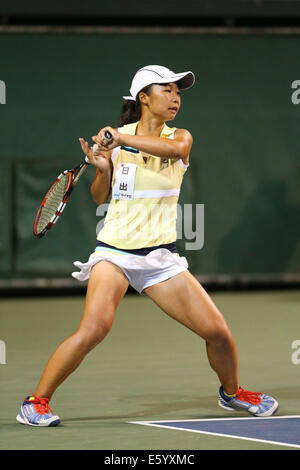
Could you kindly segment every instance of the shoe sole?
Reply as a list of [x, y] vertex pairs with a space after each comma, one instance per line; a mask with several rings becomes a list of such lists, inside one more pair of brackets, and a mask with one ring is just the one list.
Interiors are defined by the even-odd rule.
[[51, 427], [56, 426], [60, 424], [60, 419], [56, 417], [56, 418], [49, 422], [50, 421], [45, 422], [41, 424], [34, 424], [29, 422], [26, 417], [22, 418], [19, 414], [16, 417], [16, 419], [19, 423], [36, 427]]
[[223, 402], [223, 400], [219, 399], [218, 402], [219, 406], [227, 411], [235, 411], [237, 410], [228, 405]]

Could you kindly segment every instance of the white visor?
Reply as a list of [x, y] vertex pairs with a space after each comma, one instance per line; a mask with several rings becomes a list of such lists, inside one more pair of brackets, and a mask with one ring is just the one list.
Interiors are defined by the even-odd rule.
[[152, 84], [161, 84], [172, 83], [177, 82], [179, 89], [185, 89], [189, 88], [193, 85], [195, 81], [195, 77], [193, 72], [189, 71], [180, 73], [175, 73], [169, 69], [165, 67], [156, 65], [150, 65], [142, 68], [137, 71], [132, 81], [130, 92], [130, 96], [123, 96], [124, 99], [131, 100], [135, 101], [138, 94], [143, 88]]

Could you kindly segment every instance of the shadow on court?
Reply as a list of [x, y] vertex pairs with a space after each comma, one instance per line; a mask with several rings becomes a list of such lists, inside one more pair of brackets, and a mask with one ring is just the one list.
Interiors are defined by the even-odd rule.
[[156, 403], [148, 403], [143, 401], [147, 398], [142, 396], [140, 397], [135, 397], [123, 399], [124, 407], [126, 407], [126, 402], [139, 402], [141, 407], [145, 410], [115, 415], [106, 415], [100, 416], [71, 418], [64, 420], [66, 422], [92, 420], [123, 419], [132, 419], [133, 416], [137, 418], [145, 418], [151, 416], [164, 415], [170, 413], [178, 413], [180, 416], [185, 410], [205, 408], [215, 411], [216, 407], [216, 396], [208, 397], [202, 397], [198, 399], [190, 400], [183, 400], [177, 401], [173, 398], [171, 403], [163, 403], [161, 402], [164, 397], [158, 396], [157, 397], [153, 396], [150, 398]]

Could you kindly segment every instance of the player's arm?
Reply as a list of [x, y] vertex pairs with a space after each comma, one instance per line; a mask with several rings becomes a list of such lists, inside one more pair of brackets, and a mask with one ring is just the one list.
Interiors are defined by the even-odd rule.
[[[175, 131], [174, 139], [170, 139], [161, 137], [147, 136], [140, 136], [124, 134], [120, 134], [117, 130], [110, 127], [106, 127], [100, 130], [98, 135], [93, 137], [93, 141], [99, 145], [101, 150], [110, 149], [120, 145], [123, 146], [133, 147], [143, 152], [163, 158], [179, 158], [185, 160], [188, 158], [193, 142], [193, 138], [189, 131], [183, 129], [179, 129]], [[102, 138], [103, 134], [107, 130], [113, 135], [113, 141], [109, 144], [105, 144]]]
[[94, 179], [91, 185], [91, 194], [94, 201], [99, 205], [104, 204], [107, 200], [110, 194], [111, 190], [111, 181], [113, 170], [113, 165], [111, 160], [109, 160], [111, 166], [106, 170], [102, 172], [96, 167], [96, 174]]

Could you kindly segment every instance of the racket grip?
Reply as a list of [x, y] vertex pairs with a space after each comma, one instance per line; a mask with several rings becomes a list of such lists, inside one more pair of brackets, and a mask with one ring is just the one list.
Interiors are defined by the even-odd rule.
[[105, 131], [104, 136], [104, 137], [106, 141], [106, 143], [109, 143], [112, 139], [112, 135], [109, 131]]

